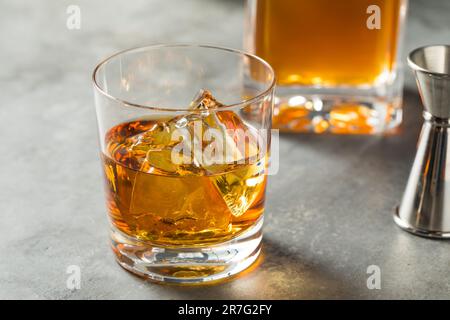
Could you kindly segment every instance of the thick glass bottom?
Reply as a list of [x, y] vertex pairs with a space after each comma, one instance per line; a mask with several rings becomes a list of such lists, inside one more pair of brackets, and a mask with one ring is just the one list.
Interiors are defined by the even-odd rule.
[[273, 121], [273, 127], [281, 131], [344, 134], [374, 134], [386, 132], [398, 126], [402, 122], [401, 95], [389, 98], [372, 95], [370, 90], [361, 90], [361, 92], [354, 90], [340, 90], [343, 92], [336, 92], [316, 89], [308, 90], [285, 89], [281, 88], [277, 92]]
[[223, 243], [207, 246], [190, 246], [166, 247], [136, 240], [122, 233], [113, 227], [111, 234], [112, 246], [118, 262], [123, 268], [140, 276], [162, 283], [193, 284], [205, 283], [230, 277], [248, 268], [258, 258], [261, 248], [263, 218], [261, 217], [256, 224], [236, 238]]

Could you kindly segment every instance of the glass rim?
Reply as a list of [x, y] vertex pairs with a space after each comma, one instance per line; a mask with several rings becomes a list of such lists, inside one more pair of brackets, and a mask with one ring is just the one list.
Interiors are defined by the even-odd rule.
[[92, 73], [92, 81], [95, 89], [100, 93], [107, 98], [115, 101], [126, 106], [147, 109], [156, 111], [171, 112], [177, 113], [182, 112], [195, 113], [199, 111], [195, 110], [163, 107], [158, 107], [147, 105], [130, 102], [114, 96], [107, 92], [99, 85], [97, 76], [99, 69], [114, 58], [127, 53], [164, 48], [204, 48], [225, 51], [240, 55], [245, 56], [257, 61], [267, 68], [272, 75], [272, 79], [268, 87], [264, 90], [251, 98], [243, 100], [237, 103], [229, 104], [224, 104], [220, 106], [211, 108], [208, 110], [225, 110], [237, 108], [256, 102], [273, 90], [276, 84], [276, 76], [274, 70], [270, 64], [258, 56], [241, 50], [220, 46], [205, 44], [176, 43], [172, 44], [155, 44], [144, 46], [140, 46], [120, 51], [113, 54], [103, 59], [97, 64]]
[[432, 44], [430, 45], [425, 45], [417, 48], [413, 50], [408, 54], [407, 59], [408, 64], [410, 68], [414, 71], [416, 71], [436, 76], [445, 77], [450, 77], [449, 73], [446, 73], [435, 71], [428, 70], [424, 68], [415, 62], [414, 57], [418, 52], [423, 51], [427, 49], [446, 48], [450, 51], [450, 45], [440, 44]]

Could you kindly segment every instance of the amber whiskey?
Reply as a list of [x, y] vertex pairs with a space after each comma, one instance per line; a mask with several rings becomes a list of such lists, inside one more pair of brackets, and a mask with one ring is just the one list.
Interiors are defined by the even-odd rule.
[[248, 2], [248, 27], [246, 37], [246, 45], [248, 49], [269, 62], [275, 70], [278, 83], [278, 101], [274, 117], [274, 126], [286, 131], [304, 131], [346, 133], [372, 133], [382, 131], [398, 124], [401, 119], [401, 81], [397, 65], [402, 22], [407, 0], [342, 0], [338, 1], [322, 0], [254, 0]]
[[111, 220], [114, 227], [130, 237], [160, 245], [199, 245], [219, 243], [231, 239], [254, 225], [263, 214], [265, 188], [266, 184], [266, 156], [258, 157], [256, 145], [247, 145], [240, 154], [240, 161], [199, 165], [193, 158], [191, 163], [175, 164], [171, 155], [178, 142], [171, 140], [171, 133], [181, 126], [191, 130], [196, 120], [204, 129], [213, 127], [225, 134], [224, 129], [249, 129], [233, 111], [217, 111], [196, 115], [192, 118], [182, 116], [170, 119], [139, 120], [121, 124], [112, 128], [106, 136], [105, 149], [102, 159], [106, 181], [107, 204]]

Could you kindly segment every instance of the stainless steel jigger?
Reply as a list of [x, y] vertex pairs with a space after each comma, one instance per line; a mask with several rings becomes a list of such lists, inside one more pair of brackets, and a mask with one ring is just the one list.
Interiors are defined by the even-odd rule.
[[401, 203], [394, 216], [394, 220], [401, 228], [416, 235], [435, 238], [450, 238], [450, 90], [450, 45], [439, 45], [419, 48], [411, 52], [408, 58], [408, 64], [414, 71], [419, 91], [424, 108], [423, 115], [425, 119], [419, 139], [416, 155]]

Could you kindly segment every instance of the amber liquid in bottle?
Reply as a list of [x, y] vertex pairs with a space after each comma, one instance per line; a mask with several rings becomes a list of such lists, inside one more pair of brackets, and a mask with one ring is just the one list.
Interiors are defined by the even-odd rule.
[[[269, 62], [275, 70], [279, 86], [300, 86], [320, 88], [375, 86], [389, 78], [396, 65], [400, 18], [400, 11], [406, 2], [402, 0], [342, 0], [338, 1], [322, 0], [256, 0], [252, 43], [249, 45], [257, 55]], [[330, 125], [336, 132], [343, 133], [350, 130], [352, 125], [363, 133], [371, 130], [371, 124], [367, 121], [371, 116], [371, 110], [360, 104], [344, 103], [332, 107], [329, 118], [323, 118], [324, 122], [317, 121], [313, 125], [316, 132], [326, 131]], [[302, 130], [311, 124], [312, 119], [308, 117], [310, 107], [300, 101], [297, 106], [282, 105], [275, 111], [274, 126], [283, 129]], [[371, 29], [366, 26], [371, 13], [367, 9], [375, 5], [380, 9], [380, 29]]]

